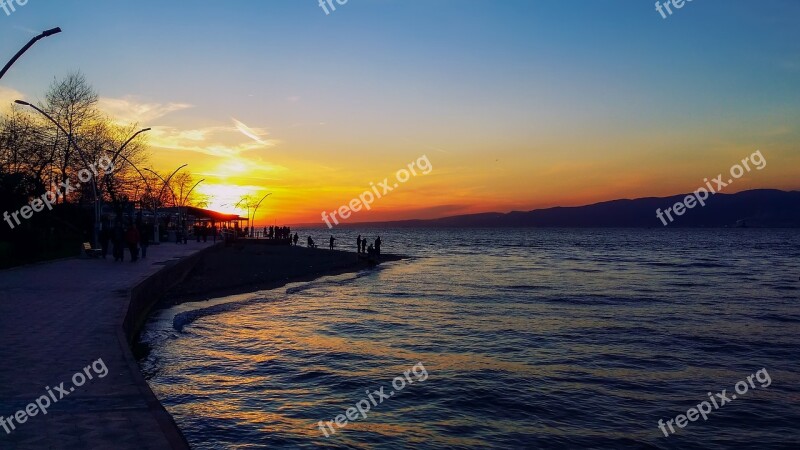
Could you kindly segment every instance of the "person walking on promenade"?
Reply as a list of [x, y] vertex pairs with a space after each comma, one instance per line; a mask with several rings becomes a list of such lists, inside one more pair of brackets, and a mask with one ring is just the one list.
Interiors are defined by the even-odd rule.
[[[296, 232], [293, 239], [294, 245], [294, 246], [298, 246], [299, 236]], [[291, 242], [291, 236], [290, 238], [290, 244]]]
[[106, 259], [109, 251], [109, 245], [111, 238], [111, 233], [110, 226], [107, 220], [102, 221], [102, 228], [100, 232], [100, 239], [102, 254], [103, 259]]
[[332, 250], [334, 249], [335, 241], [336, 240], [332, 235], [330, 238], [330, 250]]
[[125, 239], [129, 249], [131, 256], [131, 262], [136, 262], [138, 259], [138, 246], [140, 239], [140, 235], [136, 227], [131, 223], [126, 233], [126, 237]]
[[375, 253], [376, 257], [380, 257], [381, 250], [381, 246], [382, 242], [380, 236], [378, 236], [375, 242]]
[[120, 261], [124, 261], [124, 252], [123, 247], [124, 243], [125, 235], [122, 225], [118, 220], [115, 224], [112, 234], [112, 253], [114, 257], [114, 262]]
[[357, 254], [361, 255], [359, 254], [363, 253], [361, 251], [362, 242], [361, 244], [361, 235], [359, 234], [357, 238]]
[[307, 246], [310, 248], [316, 248], [316, 245], [312, 237], [310, 235], [307, 240]]
[[367, 252], [367, 240], [365, 236], [362, 240], [361, 247], [362, 245], [362, 253], [366, 254]]
[[152, 232], [149, 224], [144, 223], [140, 223], [139, 226], [140, 244], [142, 256], [142, 259], [146, 259], [147, 254], [147, 250], [149, 246], [150, 241], [150, 237]]

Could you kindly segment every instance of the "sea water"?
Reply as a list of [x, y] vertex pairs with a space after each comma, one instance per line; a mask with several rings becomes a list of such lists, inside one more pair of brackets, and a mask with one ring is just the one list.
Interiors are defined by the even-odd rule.
[[[356, 234], [383, 239], [383, 252], [407, 254], [412, 258], [370, 270], [199, 303], [185, 304], [155, 313], [142, 336], [153, 348], [141, 364], [150, 384], [195, 449], [294, 448], [435, 449], [520, 448], [800, 448], [800, 233], [796, 230], [721, 229], [710, 230], [522, 229], [441, 230], [432, 229], [334, 230], [339, 243], [355, 242]], [[762, 368], [771, 376], [768, 388], [756, 382], [747, 393], [665, 436], [657, 421], [673, 419], [725, 389], [730, 397], [738, 383]], [[339, 427], [334, 420], [380, 389], [394, 390], [399, 376], [405, 386], [391, 397], [370, 402], [370, 411]], [[419, 363], [427, 372], [424, 381], [407, 371]], [[302, 230], [323, 242], [329, 230]]]

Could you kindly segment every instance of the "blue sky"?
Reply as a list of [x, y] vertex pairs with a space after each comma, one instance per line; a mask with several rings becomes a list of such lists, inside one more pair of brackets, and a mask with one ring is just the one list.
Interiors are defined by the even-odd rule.
[[[377, 175], [427, 148], [442, 149], [441, 164], [451, 174], [456, 198], [438, 198], [437, 204], [461, 204], [483, 191], [486, 210], [601, 200], [613, 196], [669, 194], [710, 170], [717, 171], [762, 146], [787, 163], [795, 163], [800, 113], [800, 2], [789, 0], [744, 1], [694, 0], [665, 20], [655, 10], [653, 2], [636, 0], [460, 0], [351, 0], [326, 17], [316, 0], [188, 1], [152, 2], [31, 0], [8, 18], [0, 11], [0, 55], [11, 55], [36, 32], [59, 25], [65, 32], [40, 42], [13, 67], [0, 86], [36, 100], [54, 79], [79, 68], [104, 98], [126, 100], [116, 106], [149, 113], [131, 117], [179, 133], [229, 126], [232, 116], [271, 137], [277, 145], [269, 150], [236, 150], [237, 156], [249, 152], [254, 161], [282, 168], [313, 167], [314, 180], [326, 173], [338, 179], [337, 190], [365, 180], [343, 181], [347, 166], [374, 167]], [[793, 174], [777, 171], [753, 186], [799, 187], [789, 181]], [[547, 186], [531, 186], [529, 196], [519, 180], [527, 172], [549, 180]], [[487, 161], [518, 161], [495, 175], [482, 170]], [[186, 155], [156, 150], [170, 165]], [[628, 181], [612, 187], [616, 169], [629, 175]], [[646, 176], [631, 177], [631, 170], [649, 162]], [[209, 146], [236, 146], [222, 137]], [[574, 185], [553, 182], [567, 176], [577, 180]]]

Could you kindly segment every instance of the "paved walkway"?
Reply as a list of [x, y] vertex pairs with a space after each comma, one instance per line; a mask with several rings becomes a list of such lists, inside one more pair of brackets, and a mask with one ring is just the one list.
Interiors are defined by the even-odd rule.
[[[175, 447], [175, 434], [164, 414], [142, 381], [142, 377], [120, 337], [121, 324], [128, 307], [130, 289], [165, 266], [169, 261], [187, 256], [212, 244], [191, 243], [187, 245], [165, 244], [150, 247], [148, 259], [137, 262], [114, 263], [112, 257], [107, 260], [71, 259], [0, 271], [0, 413], [8, 428], [8, 418], [43, 396], [41, 403], [52, 403], [46, 415], [31, 409], [36, 415], [20, 423], [13, 418], [15, 429], [8, 434], [0, 420], [0, 449], [167, 449]], [[73, 375], [77, 372], [89, 373], [94, 377], [79, 387], [73, 386]], [[57, 389], [62, 381], [68, 395], [61, 399]], [[99, 378], [104, 372], [103, 362], [109, 371], [106, 377]], [[83, 369], [101, 358], [94, 368]]]

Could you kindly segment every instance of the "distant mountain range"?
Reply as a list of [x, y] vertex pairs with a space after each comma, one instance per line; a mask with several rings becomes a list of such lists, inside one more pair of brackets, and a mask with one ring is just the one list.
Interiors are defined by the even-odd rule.
[[[616, 200], [578, 207], [557, 207], [524, 212], [488, 213], [454, 216], [429, 220], [405, 220], [401, 221], [342, 224], [341, 227], [509, 227], [631, 227], [664, 228], [663, 222], [656, 216], [656, 209], [665, 210], [682, 201], [688, 194], [669, 197]], [[673, 214], [674, 220], [668, 227], [800, 227], [800, 191], [763, 190], [744, 191], [734, 194], [717, 194], [708, 198], [704, 207], [698, 205], [678, 217]]]

